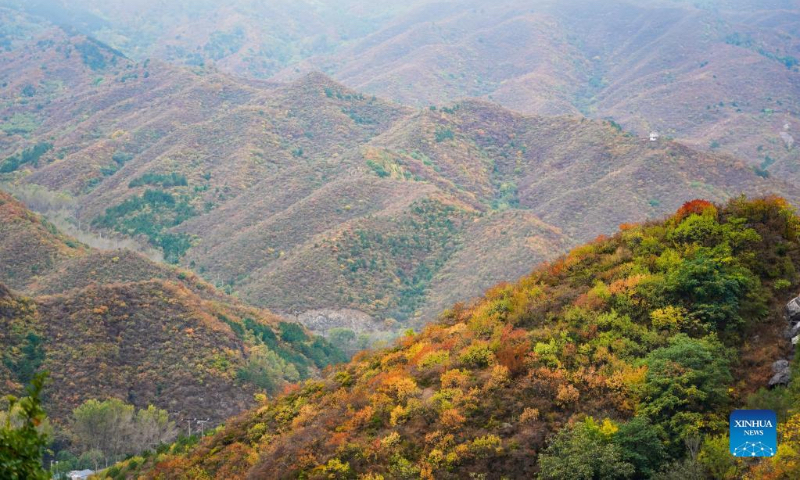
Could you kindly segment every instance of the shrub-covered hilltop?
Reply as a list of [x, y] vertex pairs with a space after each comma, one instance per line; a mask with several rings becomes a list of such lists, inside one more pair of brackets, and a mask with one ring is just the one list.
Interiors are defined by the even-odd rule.
[[[161, 454], [144, 472], [146, 478], [465, 478], [474, 472], [490, 478], [680, 478], [797, 478], [800, 473], [800, 382], [766, 390], [773, 362], [790, 354], [783, 308], [799, 285], [796, 266], [800, 260], [799, 220], [784, 200], [772, 198], [749, 201], [741, 198], [719, 207], [703, 201], [690, 202], [664, 222], [624, 227], [612, 238], [601, 238], [532, 273], [515, 284], [498, 284], [473, 306], [456, 306], [419, 334], [409, 334], [393, 349], [362, 354], [322, 380], [313, 380], [233, 420], [186, 455]], [[778, 455], [772, 459], [735, 460], [727, 451], [727, 417], [733, 408], [775, 408], [779, 414], [782, 440]]]

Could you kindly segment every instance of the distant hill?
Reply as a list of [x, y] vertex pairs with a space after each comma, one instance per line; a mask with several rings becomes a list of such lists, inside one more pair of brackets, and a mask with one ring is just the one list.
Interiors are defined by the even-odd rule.
[[323, 71], [351, 88], [417, 107], [444, 104], [470, 97], [489, 99], [513, 110], [529, 114], [552, 115], [563, 114], [610, 118], [641, 137], [655, 130], [703, 150], [720, 150], [735, 155], [767, 173], [800, 183], [796, 140], [800, 138], [798, 118], [800, 40], [795, 27], [800, 17], [796, 2], [788, 0], [661, 0], [589, 2], [579, 0], [528, 2], [523, 0], [374, 2], [359, 0], [308, 2], [287, 1], [187, 2], [66, 0], [5, 0], [9, 27], [0, 30], [0, 47], [13, 48], [44, 20], [96, 38], [141, 62], [150, 57], [180, 65], [215, 66], [234, 75], [285, 81], [298, 78], [312, 71]]
[[[654, 478], [720, 478], [719, 471], [738, 478], [797, 477], [796, 455], [800, 448], [794, 427], [799, 420], [797, 378], [766, 391], [775, 360], [789, 358], [794, 347], [786, 336], [785, 304], [797, 293], [800, 244], [794, 210], [781, 199], [733, 200], [726, 207], [694, 200], [663, 221], [625, 227], [612, 237], [586, 244], [514, 283], [500, 283], [474, 304], [456, 304], [418, 334], [405, 336], [395, 347], [358, 356], [350, 363], [227, 422], [224, 428], [189, 452], [115, 468], [128, 478], [170, 478], [188, 475], [215, 478], [464, 478], [477, 474], [500, 478]], [[770, 459], [736, 459], [728, 452], [728, 416], [733, 408], [775, 408], [779, 417], [782, 452]]]
[[766, 2], [756, 1], [633, 1], [589, 2], [578, 0], [536, 3], [514, 0], [495, 2], [429, 2], [395, 18], [378, 31], [345, 46], [337, 53], [316, 56], [287, 68], [272, 79], [287, 80], [310, 70], [323, 70], [350, 87], [416, 106], [436, 105], [468, 97], [488, 98], [516, 111], [531, 114], [583, 114], [597, 118], [610, 118], [642, 137], [653, 130], [683, 140], [697, 149], [727, 151], [770, 174], [798, 183], [798, 152], [793, 143], [799, 137], [800, 43], [796, 28], [800, 14], [796, 3], [785, 1]]
[[[651, 142], [623, 132], [614, 123], [570, 117], [527, 117], [479, 99], [416, 110], [353, 91], [316, 72], [287, 84], [233, 78], [210, 68], [183, 69], [155, 61], [136, 62], [89, 38], [54, 29], [0, 58], [0, 79], [10, 86], [3, 91], [2, 177], [16, 190], [36, 185], [58, 193], [77, 222], [105, 235], [130, 236], [161, 250], [168, 261], [188, 267], [223, 290], [291, 317], [317, 309], [358, 310], [377, 318], [420, 324], [453, 301], [471, 298], [498, 281], [525, 275], [532, 264], [552, 258], [569, 247], [625, 224], [665, 214], [693, 197], [721, 200], [743, 193], [754, 195], [777, 193], [793, 201], [800, 198], [795, 185], [759, 175], [745, 162], [723, 154], [704, 153], [668, 139]], [[59, 280], [39, 278], [41, 292], [55, 292]]]
[[[311, 336], [298, 325], [263, 310], [252, 308], [222, 294], [190, 272], [153, 263], [141, 255], [122, 251], [96, 251], [71, 239], [4, 193], [0, 193], [0, 334], [0, 394], [20, 393], [35, 371], [48, 370], [52, 381], [47, 389], [47, 411], [57, 423], [62, 423], [76, 406], [90, 398], [118, 398], [143, 408], [151, 403], [169, 411], [174, 418], [210, 418], [215, 423], [252, 405], [255, 392], [275, 393], [290, 382], [317, 374], [327, 364], [344, 360], [344, 356], [322, 339]], [[11, 292], [4, 284], [12, 284], [19, 293]]]

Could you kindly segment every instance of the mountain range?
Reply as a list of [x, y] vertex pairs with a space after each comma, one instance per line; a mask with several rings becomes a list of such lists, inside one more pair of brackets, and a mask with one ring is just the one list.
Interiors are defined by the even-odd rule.
[[626, 131], [614, 122], [570, 116], [535, 116], [517, 113], [484, 100], [467, 100], [437, 107], [411, 108], [352, 90], [316, 72], [285, 84], [231, 76], [209, 67], [179, 67], [154, 60], [137, 62], [93, 39], [52, 26], [0, 56], [0, 79], [6, 86], [1, 95], [4, 137], [0, 141], [6, 159], [0, 168], [11, 191], [36, 188], [56, 199], [54, 207], [69, 210], [72, 223], [113, 236], [134, 238], [162, 251], [166, 260], [187, 266], [219, 287], [251, 303], [300, 319], [317, 310], [365, 312], [377, 321], [364, 330], [382, 329], [382, 321], [421, 324], [454, 301], [469, 299], [498, 281], [520, 277], [535, 264], [623, 224], [657, 217], [696, 197], [721, 200], [740, 194], [779, 194], [793, 202], [800, 196], [794, 182], [763, 174], [744, 161], [723, 153], [702, 151], [666, 138], [654, 142]]
[[159, 3], [149, 0], [103, 2], [46, 0], [5, 0], [5, 6], [51, 18], [63, 25], [99, 39], [138, 60], [157, 58], [178, 64], [213, 65], [235, 75], [284, 81], [319, 69], [353, 89], [414, 106], [442, 105], [468, 97], [485, 98], [525, 114], [551, 115], [564, 114], [609, 119], [642, 136], [653, 129], [703, 150], [723, 150], [773, 174], [798, 181], [797, 154], [792, 147], [797, 134], [798, 62], [800, 47], [796, 26], [800, 12], [791, 0], [699, 0], [615, 0], [610, 2], [501, 0], [490, 5], [480, 1], [402, 2], [275, 2], [241, 1], [233, 4], [204, 1]]
[[[800, 339], [798, 301], [800, 162], [796, 145], [800, 91], [800, 10], [793, 0], [412, 0], [407, 2], [214, 0], [0, 0], [0, 393], [30, 396], [0, 415], [2, 439], [25, 440], [32, 471], [40, 471], [42, 446], [50, 442], [53, 460], [74, 469], [127, 459], [99, 473], [102, 478], [527, 478], [786, 479], [800, 477], [800, 390], [794, 344]], [[770, 460], [737, 459], [729, 455], [728, 414], [739, 408], [775, 410], [781, 447]], [[77, 425], [76, 408], [94, 399], [83, 418], [94, 423], [106, 407], [138, 419], [97, 436], [136, 446], [108, 449]], [[53, 430], [37, 407], [42, 372], [50, 372], [42, 400]], [[132, 425], [148, 425], [164, 435], [138, 435]], [[18, 468], [7, 458], [0, 448], [0, 473]]]

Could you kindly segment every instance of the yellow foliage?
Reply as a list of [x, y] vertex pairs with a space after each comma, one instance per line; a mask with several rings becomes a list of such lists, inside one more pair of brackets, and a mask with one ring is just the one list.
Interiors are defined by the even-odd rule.
[[445, 365], [449, 363], [449, 351], [441, 349], [440, 350], [436, 350], [426, 353], [421, 359], [419, 363], [420, 367], [426, 368], [438, 365]]
[[412, 345], [405, 350], [404, 356], [407, 360], [411, 360], [425, 348], [430, 345], [426, 342], [419, 342]]
[[474, 367], [485, 367], [495, 363], [495, 357], [487, 342], [474, 342], [463, 349], [459, 355], [459, 360], [465, 364]]
[[781, 443], [794, 443], [796, 448], [800, 447], [800, 414], [795, 414], [790, 417], [784, 422], [778, 426], [778, 430], [781, 437]]
[[462, 388], [466, 386], [469, 380], [468, 374], [462, 370], [458, 369], [453, 369], [445, 372], [440, 376], [441, 386], [443, 388]]
[[599, 429], [601, 433], [605, 436], [609, 438], [613, 436], [620, 428], [613, 422], [607, 418], [603, 420], [603, 421]]
[[519, 418], [519, 422], [522, 424], [531, 424], [539, 419], [540, 414], [539, 409], [526, 407], [523, 411]]
[[485, 386], [485, 390], [490, 390], [498, 388], [507, 385], [510, 379], [510, 374], [509, 370], [506, 366], [499, 364], [493, 366], [490, 375], [489, 379]]
[[478, 457], [489, 456], [494, 454], [498, 454], [502, 452], [502, 441], [499, 436], [491, 434], [474, 439], [469, 447], [469, 450]]
[[651, 318], [652, 326], [657, 329], [667, 330], [671, 332], [676, 332], [680, 330], [685, 318], [686, 312], [683, 308], [675, 307], [670, 305], [670, 306], [652, 311], [650, 316]]
[[373, 416], [375, 411], [373, 407], [368, 405], [358, 411], [353, 415], [351, 423], [355, 427], [366, 425]]
[[574, 386], [570, 384], [563, 384], [558, 387], [556, 398], [556, 403], [562, 406], [572, 404], [578, 401], [580, 395], [578, 390]]
[[418, 393], [418, 388], [416, 382], [412, 378], [408, 376], [393, 375], [385, 379], [381, 387], [381, 391], [390, 395], [399, 400], [403, 400]]
[[396, 426], [402, 423], [407, 420], [407, 415], [408, 411], [405, 407], [398, 405], [391, 411], [390, 416], [390, 426]]
[[313, 406], [309, 404], [302, 406], [299, 411], [296, 417], [292, 421], [292, 426], [294, 429], [307, 424], [317, 415], [317, 409]]
[[381, 446], [385, 449], [389, 449], [399, 444], [401, 440], [400, 434], [394, 431], [389, 434], [380, 440]]
[[644, 281], [648, 277], [645, 275], [638, 274], [614, 281], [609, 287], [609, 292], [614, 295], [623, 294], [629, 295], [634, 291], [638, 285]]

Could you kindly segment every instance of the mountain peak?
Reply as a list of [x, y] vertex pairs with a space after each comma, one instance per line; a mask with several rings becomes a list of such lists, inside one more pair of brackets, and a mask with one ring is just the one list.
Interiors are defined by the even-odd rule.
[[324, 73], [319, 71], [313, 71], [289, 83], [292, 87], [309, 88], [325, 88], [325, 87], [341, 89], [348, 89], [344, 85], [340, 84]]

